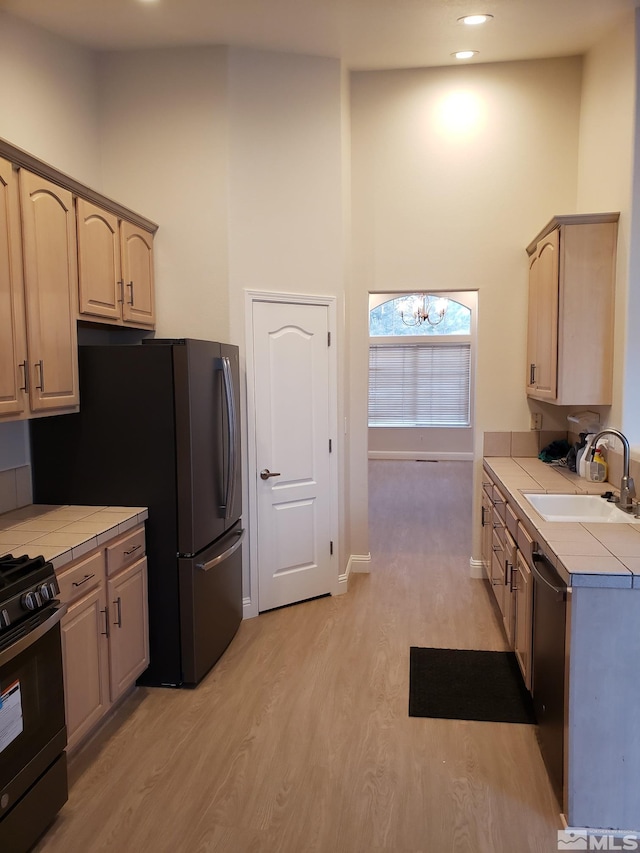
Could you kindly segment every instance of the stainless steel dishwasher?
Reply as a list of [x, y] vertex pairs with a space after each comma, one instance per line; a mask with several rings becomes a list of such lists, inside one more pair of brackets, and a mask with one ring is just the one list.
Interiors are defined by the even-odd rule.
[[531, 566], [534, 578], [533, 647], [533, 701], [538, 727], [537, 734], [542, 755], [552, 784], [561, 806], [563, 805], [564, 755], [566, 636], [567, 613], [567, 586], [547, 557], [538, 549], [533, 550]]

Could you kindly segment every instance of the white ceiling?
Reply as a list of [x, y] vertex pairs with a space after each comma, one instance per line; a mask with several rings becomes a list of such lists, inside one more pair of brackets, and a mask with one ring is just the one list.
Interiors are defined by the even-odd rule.
[[[97, 49], [127, 49], [175, 45], [230, 44], [340, 58], [353, 69], [396, 68], [454, 64], [451, 52], [462, 49], [476, 49], [480, 53], [471, 62], [489, 62], [581, 54], [612, 29], [629, 10], [640, 4], [640, 0], [158, 0], [149, 3], [138, 0], [0, 0], [0, 8], [75, 42]], [[494, 21], [481, 28], [470, 28], [457, 23], [458, 16], [481, 12], [494, 14]]]

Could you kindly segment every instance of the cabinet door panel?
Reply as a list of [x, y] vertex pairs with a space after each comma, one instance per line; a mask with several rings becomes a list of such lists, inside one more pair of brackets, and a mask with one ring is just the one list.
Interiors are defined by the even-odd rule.
[[536, 311], [537, 315], [536, 334], [535, 386], [537, 395], [545, 398], [554, 399], [557, 395], [558, 320], [559, 280], [558, 260], [559, 240], [559, 232], [556, 228], [540, 243], [537, 251], [536, 292]]
[[504, 546], [497, 531], [494, 529], [492, 543], [491, 572], [490, 578], [493, 591], [501, 613], [504, 617], [504, 553]]
[[104, 587], [100, 586], [70, 606], [61, 624], [64, 676], [66, 717], [69, 749], [83, 738], [99, 720], [109, 707], [107, 658]]
[[527, 343], [527, 372], [526, 383], [527, 391], [535, 392], [536, 384], [537, 341], [538, 313], [537, 305], [538, 301], [538, 272], [539, 268], [537, 251], [530, 259], [529, 268], [528, 316]]
[[153, 256], [153, 235], [146, 231], [123, 220], [120, 227], [121, 241], [122, 273], [124, 282], [124, 291], [123, 318], [126, 323], [151, 327], [155, 324]]
[[22, 169], [20, 175], [21, 207], [23, 226], [24, 270], [28, 342], [30, 358], [30, 394], [31, 410], [36, 411], [75, 407], [78, 403], [76, 306], [77, 302], [77, 269], [75, 215], [72, 193]]
[[504, 561], [505, 565], [503, 618], [506, 636], [510, 647], [514, 647], [515, 631], [515, 584], [514, 573], [516, 570], [516, 544], [511, 534], [505, 530], [505, 542]]
[[531, 691], [532, 675], [531, 667], [532, 645], [532, 616], [533, 592], [531, 572], [522, 555], [518, 551], [516, 564], [515, 581], [515, 637], [514, 650], [527, 688]]
[[10, 162], [0, 158], [0, 416], [19, 415], [25, 413], [27, 402], [25, 384], [28, 371], [21, 256], [20, 214], [17, 178]]
[[147, 563], [144, 557], [108, 580], [108, 596], [111, 621], [110, 634], [110, 678], [111, 700], [115, 701], [135, 680], [148, 665], [149, 658], [148, 645]]
[[115, 320], [121, 320], [123, 292], [120, 277], [120, 264], [118, 220], [116, 216], [80, 198], [77, 201], [78, 270], [79, 286], [79, 314]]

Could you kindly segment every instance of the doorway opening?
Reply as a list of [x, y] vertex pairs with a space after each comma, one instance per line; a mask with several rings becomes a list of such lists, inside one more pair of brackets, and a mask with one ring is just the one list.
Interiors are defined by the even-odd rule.
[[473, 449], [477, 315], [477, 291], [431, 291], [419, 293], [405, 292], [369, 293], [369, 380], [368, 459], [469, 460], [473, 458]]

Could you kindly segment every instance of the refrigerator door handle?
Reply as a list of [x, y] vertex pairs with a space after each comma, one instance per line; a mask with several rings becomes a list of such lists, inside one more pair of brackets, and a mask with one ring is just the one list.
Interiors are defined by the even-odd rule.
[[233, 554], [241, 545], [245, 535], [245, 529], [240, 529], [235, 535], [238, 537], [235, 543], [228, 549], [221, 554], [206, 563], [197, 563], [196, 568], [204, 572], [208, 571], [221, 563]]
[[221, 360], [225, 392], [227, 417], [227, 423], [229, 446], [229, 458], [228, 477], [225, 492], [225, 504], [221, 507], [226, 520], [231, 517], [235, 496], [235, 490], [237, 463], [237, 421], [231, 364], [229, 357], [223, 356]]

